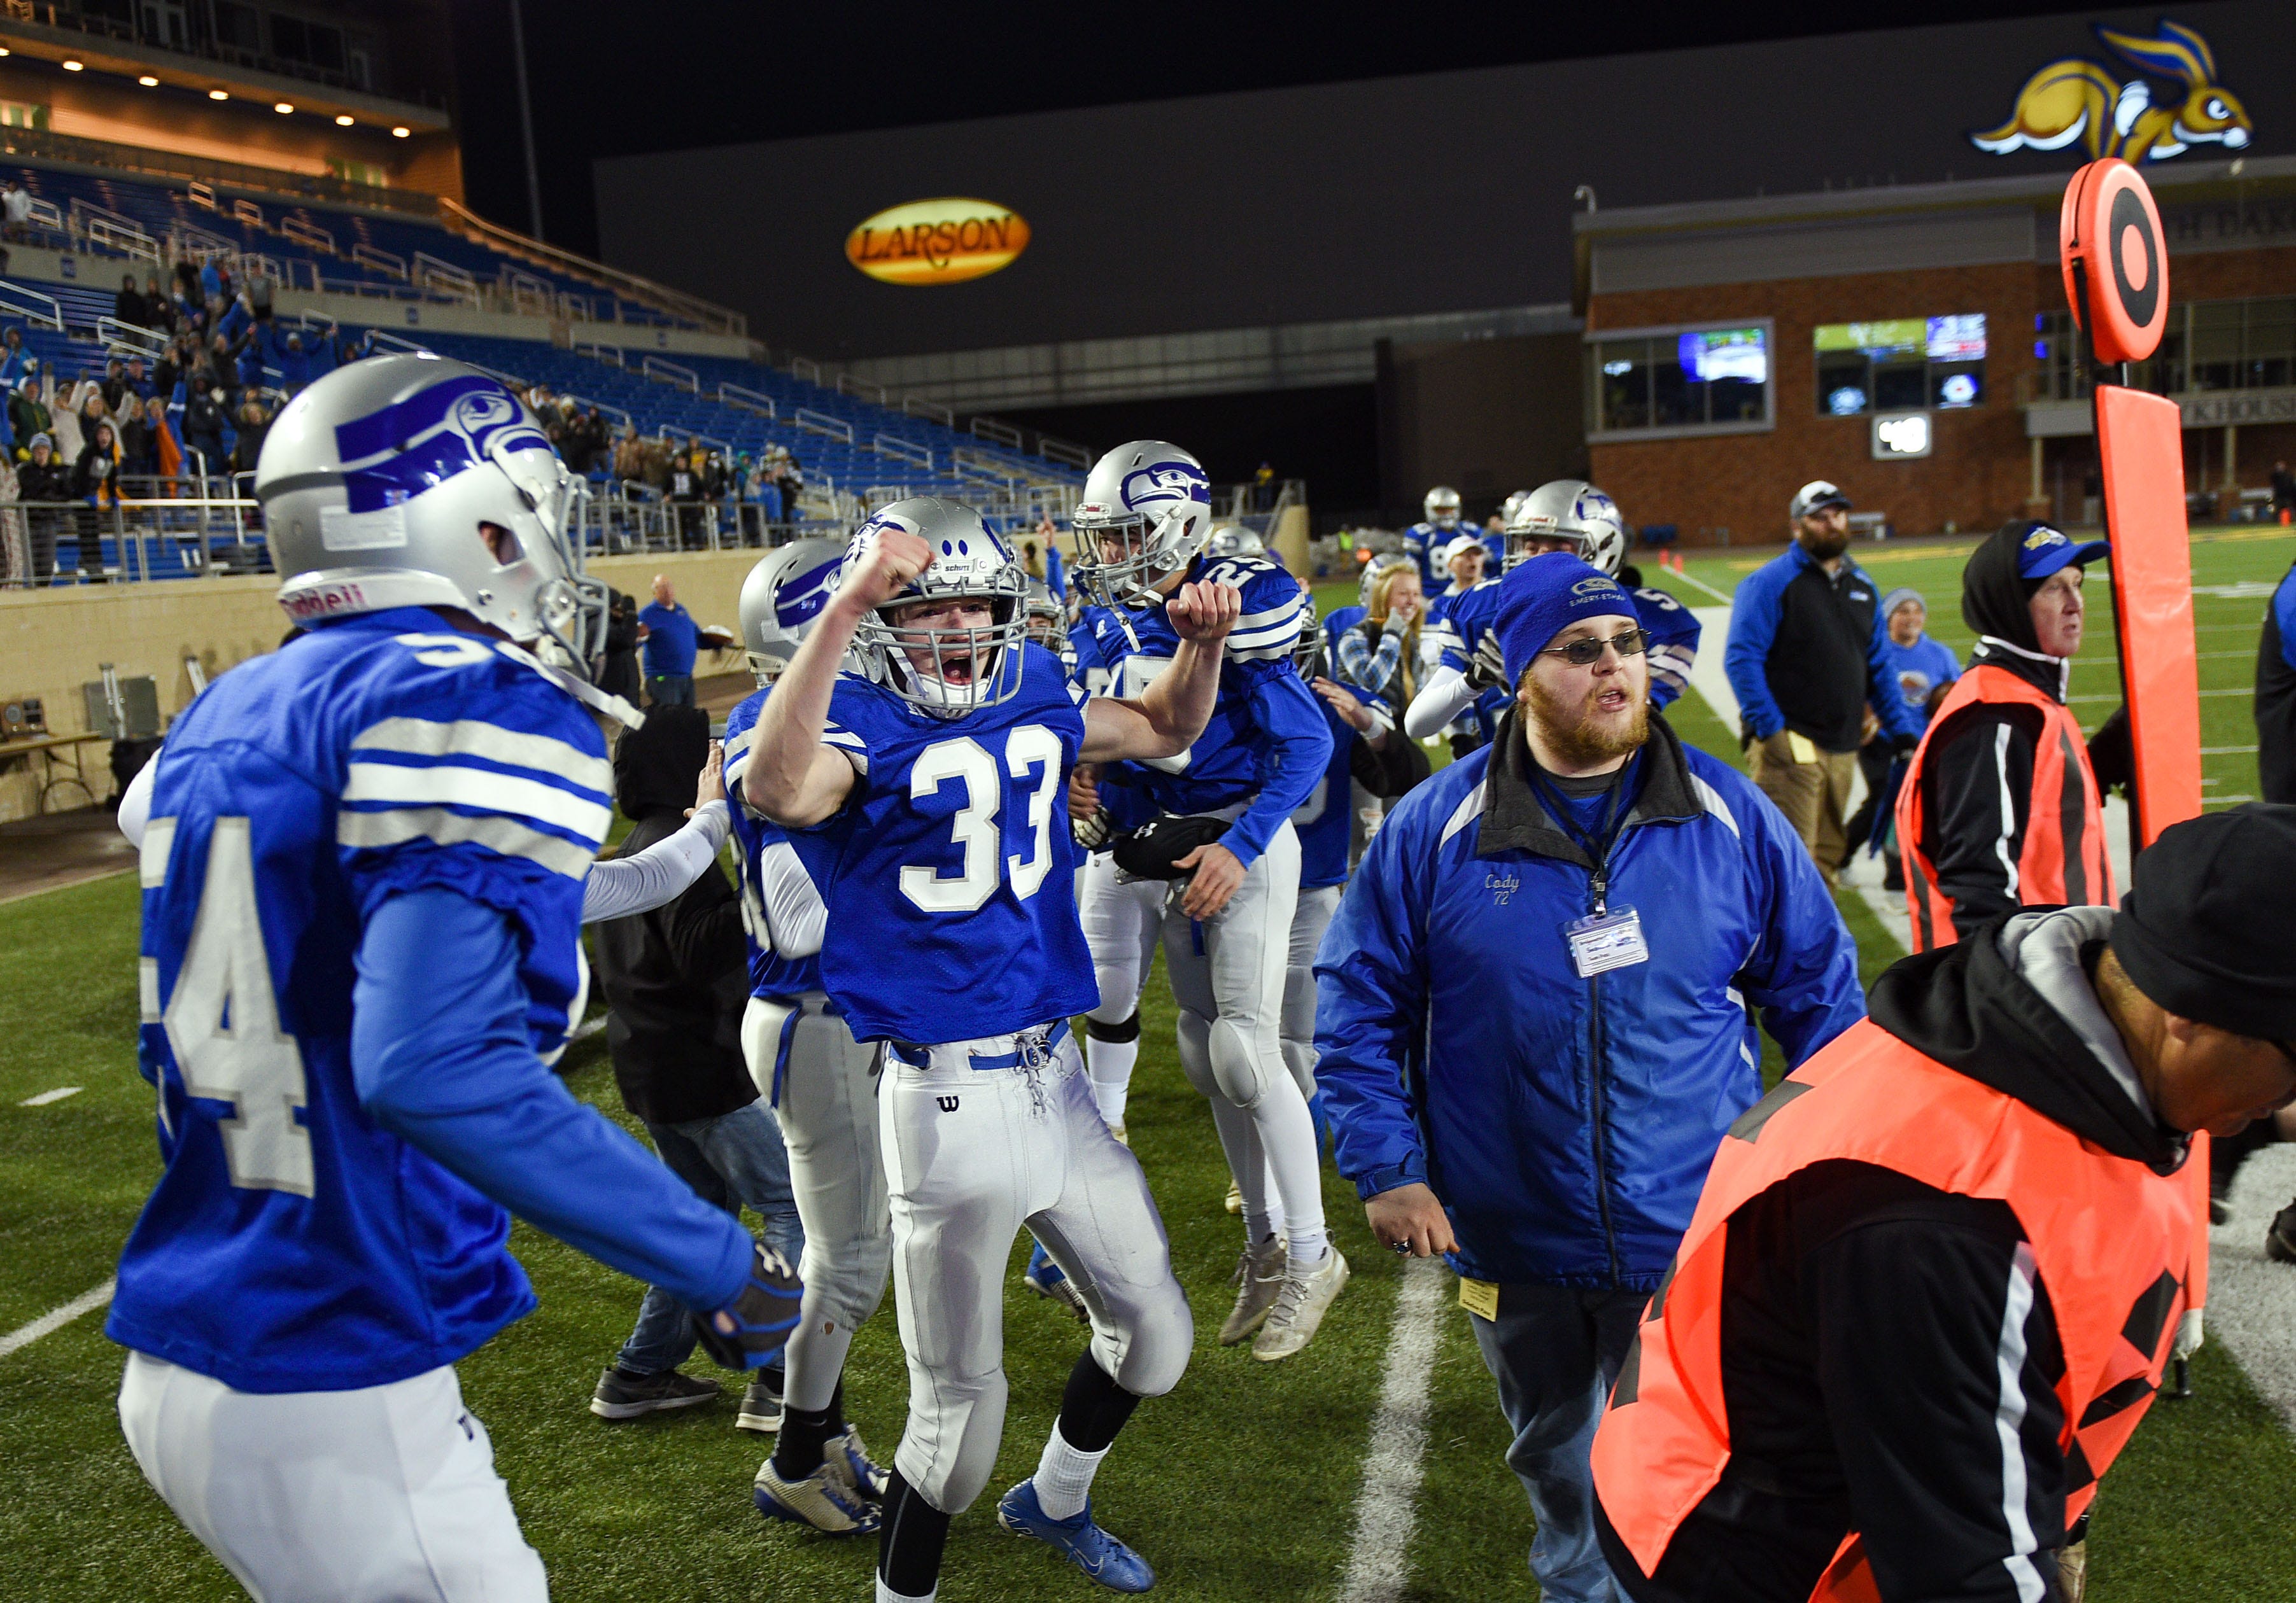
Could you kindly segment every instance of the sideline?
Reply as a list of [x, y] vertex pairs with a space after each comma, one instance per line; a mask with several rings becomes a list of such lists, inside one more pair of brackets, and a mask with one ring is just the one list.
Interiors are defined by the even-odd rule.
[[1408, 1571], [1408, 1551], [1416, 1520], [1415, 1501], [1423, 1482], [1430, 1410], [1430, 1386], [1449, 1274], [1441, 1259], [1431, 1257], [1408, 1259], [1403, 1268], [1395, 1323], [1386, 1357], [1349, 1558], [1337, 1596], [1340, 1603], [1395, 1603], [1403, 1597]]
[[0, 1360], [93, 1311], [111, 1303], [116, 1288], [116, 1280], [108, 1279], [100, 1285], [12, 1331], [0, 1337]]

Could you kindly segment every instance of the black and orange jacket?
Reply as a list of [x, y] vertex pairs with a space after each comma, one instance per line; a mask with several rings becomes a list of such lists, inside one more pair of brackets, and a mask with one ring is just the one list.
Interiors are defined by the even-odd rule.
[[2194, 1189], [2181, 1174], [2187, 1143], [2155, 1123], [2124, 1059], [2109, 1063], [2083, 1040], [2103, 1025], [2089, 985], [2111, 914], [2083, 909], [1997, 920], [1958, 945], [1904, 960], [1876, 983], [1870, 1019], [1844, 1033], [1747, 1113], [1725, 1139], [1674, 1267], [1646, 1313], [1593, 1449], [1600, 1531], [1613, 1575], [1636, 1603], [1787, 1603], [1917, 1598], [1931, 1603], [2002, 1603], [2057, 1595], [2055, 1557], [2151, 1399], [2194, 1291]]

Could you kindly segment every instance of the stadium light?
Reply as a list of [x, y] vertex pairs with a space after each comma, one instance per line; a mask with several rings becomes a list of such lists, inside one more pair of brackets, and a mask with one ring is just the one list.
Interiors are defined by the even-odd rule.
[[220, 102], [226, 101], [229, 97], [226, 92], [221, 89], [211, 89], [209, 93], [209, 97], [212, 100]]
[[4, 57], [11, 53], [9, 50], [4, 47], [0, 47], [0, 57]]
[[405, 127], [393, 127], [392, 133], [395, 137], [405, 138], [410, 136], [410, 129]]
[[139, 76], [137, 80], [140, 86], [148, 87], [158, 86], [160, 80], [155, 77], [148, 75]]
[[291, 102], [281, 102], [275, 104], [275, 110], [281, 114], [291, 114], [295, 109]]
[[84, 70], [84, 64], [80, 61], [67, 59], [62, 61], [62, 65], [64, 70], [76, 72]]
[[337, 125], [342, 127], [353, 127], [355, 119], [349, 114], [338, 114], [334, 119]]

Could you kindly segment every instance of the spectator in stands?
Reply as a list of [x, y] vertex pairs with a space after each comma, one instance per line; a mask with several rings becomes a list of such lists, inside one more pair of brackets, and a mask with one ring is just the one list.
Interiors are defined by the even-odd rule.
[[114, 317], [118, 322], [134, 327], [148, 327], [147, 312], [144, 298], [137, 287], [135, 274], [129, 273], [123, 275], [122, 285], [115, 297]]
[[[13, 451], [0, 453], [0, 577], [11, 585], [22, 585], [39, 577], [33, 573], [31, 550], [25, 511], [14, 504], [20, 497]], [[0, 407], [0, 418], [4, 418], [4, 409]]]
[[694, 550], [704, 544], [702, 517], [703, 480], [701, 470], [701, 453], [697, 450], [678, 455], [670, 466], [668, 493], [675, 509], [678, 544], [683, 549]]
[[70, 486], [62, 465], [55, 460], [53, 440], [44, 432], [29, 436], [28, 459], [17, 473], [18, 500], [32, 504], [27, 511], [27, 525], [33, 577], [43, 584], [53, 574], [55, 546], [61, 523], [66, 515], [61, 506], [70, 499]]
[[177, 261], [174, 272], [174, 311], [178, 331], [189, 331], [194, 324], [206, 299], [200, 268], [189, 259]]
[[45, 436], [51, 421], [49, 412], [41, 397], [41, 386], [35, 360], [27, 364], [27, 369], [9, 399], [9, 416], [13, 437], [24, 445], [19, 451], [19, 460], [28, 460], [29, 442], [37, 436]]
[[8, 178], [0, 191], [0, 216], [4, 216], [4, 226], [0, 229], [12, 242], [28, 240], [32, 196], [14, 178]]
[[183, 470], [183, 454], [181, 445], [168, 417], [167, 402], [156, 394], [144, 403], [143, 419], [149, 440], [149, 466], [144, 470], [160, 479], [160, 495], [172, 497], [179, 487], [176, 482]]
[[784, 447], [780, 452], [776, 480], [782, 497], [784, 519], [792, 524], [800, 521], [802, 517], [800, 507], [804, 481], [801, 467], [795, 456]]
[[122, 358], [115, 355], [107, 359], [104, 378], [99, 382], [99, 389], [108, 413], [116, 416], [120, 410], [123, 398], [129, 394], [125, 364]]
[[767, 528], [765, 542], [769, 544], [775, 543], [771, 529], [786, 520], [779, 485], [774, 478], [768, 462], [762, 457], [750, 467], [746, 492], [747, 497], [758, 506], [758, 520]]
[[226, 280], [219, 258], [210, 258], [198, 268], [197, 278], [199, 293], [196, 304], [219, 312], [220, 305], [225, 299]]
[[242, 293], [253, 320], [258, 323], [268, 323], [274, 315], [275, 282], [266, 273], [259, 260], [251, 259]]
[[167, 295], [162, 291], [159, 276], [155, 273], [146, 275], [142, 294], [144, 305], [145, 326], [163, 334], [172, 332], [175, 319], [172, 307]]
[[250, 392], [235, 413], [237, 437], [232, 456], [233, 471], [253, 473], [270, 423], [270, 415], [260, 399]]
[[12, 393], [23, 374], [24, 364], [29, 354], [23, 344], [21, 327], [12, 323], [0, 332], [0, 382]]
[[665, 575], [656, 575], [652, 584], [653, 601], [638, 614], [644, 650], [647, 694], [652, 705], [692, 706], [693, 702], [693, 672], [699, 631], [689, 612], [676, 600], [673, 582]]
[[268, 363], [277, 367], [280, 372], [279, 388], [290, 397], [307, 387], [312, 379], [311, 357], [301, 331], [286, 331], [283, 339], [278, 323], [272, 322], [262, 325]]
[[226, 391], [219, 384], [189, 388], [179, 384], [178, 392], [184, 394], [180, 438], [185, 452], [188, 470], [196, 473], [212, 474], [223, 471], [228, 458], [223, 438], [226, 423]]
[[152, 425], [141, 402], [127, 407], [122, 413], [119, 423], [120, 471], [128, 479], [154, 478], [158, 475], [157, 447], [152, 432]]
[[[99, 394], [89, 380], [73, 385], [62, 396], [50, 395], [50, 418], [49, 431], [53, 437], [59, 461], [68, 469], [78, 460], [80, 449], [86, 442], [82, 410], [87, 392]], [[53, 380], [51, 374], [50, 389], [53, 388]]]
[[1393, 717], [1399, 719], [1416, 694], [1421, 669], [1421, 625], [1423, 604], [1418, 570], [1413, 563], [1396, 563], [1375, 577], [1365, 617], [1348, 629], [1338, 642], [1339, 678], [1361, 696], [1383, 702]]
[[640, 627], [635, 598], [617, 589], [610, 589], [608, 619], [598, 684], [606, 693], [618, 696], [636, 706], [640, 701], [641, 685], [638, 652]]
[[118, 506], [120, 499], [121, 448], [112, 422], [108, 419], [94, 421], [73, 469], [72, 493], [94, 510], [80, 511], [83, 532], [81, 567], [84, 574], [91, 570], [91, 558], [99, 558], [101, 529], [111, 521], [102, 515]]
[[[146, 371], [145, 359], [140, 356], [134, 356], [127, 360], [124, 375], [125, 389], [138, 402], [147, 399], [153, 394], [153, 385]], [[112, 408], [116, 413], [124, 409], [115, 402]]]

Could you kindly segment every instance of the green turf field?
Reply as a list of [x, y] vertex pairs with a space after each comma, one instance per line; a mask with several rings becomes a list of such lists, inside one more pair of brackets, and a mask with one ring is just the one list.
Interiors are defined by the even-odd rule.
[[[1331, 1178], [1325, 1191], [1337, 1240], [1357, 1271], [1316, 1343], [1298, 1359], [1271, 1366], [1212, 1343], [1241, 1231], [1220, 1204], [1226, 1182], [1208, 1113], [1177, 1067], [1168, 994], [1152, 980], [1129, 1128], [1157, 1194], [1200, 1327], [1194, 1363], [1173, 1396], [1143, 1406], [1101, 1474], [1095, 1496], [1103, 1521], [1144, 1550], [1173, 1599], [1330, 1599], [1345, 1565], [1400, 1267], [1370, 1240], [1350, 1189]], [[764, 1524], [749, 1506], [750, 1480], [768, 1441], [733, 1431], [731, 1402], [655, 1421], [608, 1426], [586, 1413], [587, 1394], [636, 1315], [638, 1288], [521, 1226], [515, 1244], [541, 1295], [542, 1309], [460, 1366], [467, 1398], [489, 1427], [519, 1510], [562, 1599], [865, 1599], [874, 1539], [841, 1543]], [[135, 1071], [136, 886], [118, 876], [0, 907], [0, 1333], [13, 1329], [103, 1282], [157, 1166], [150, 1093]], [[121, 1360], [90, 1315], [0, 1360], [0, 1479], [17, 1521], [0, 1571], [11, 1599], [201, 1600], [242, 1594], [146, 1487], [120, 1440], [113, 1403]], [[2213, 1345], [2195, 1363], [2196, 1398], [2157, 1404], [2106, 1484], [2091, 1549], [2094, 1603], [2177, 1603], [2296, 1597], [2296, 1533], [2281, 1515], [2283, 1489], [2296, 1482], [2296, 1447], [2231, 1361]], [[1533, 1599], [1523, 1557], [1530, 1529], [1521, 1490], [1501, 1462], [1505, 1431], [1464, 1319], [1444, 1320], [1406, 1599]], [[993, 1497], [1033, 1469], [1081, 1329], [1017, 1288], [1005, 1315], [1013, 1398], [1004, 1452], [988, 1495], [955, 1526], [941, 1596], [951, 1603], [1088, 1596], [1096, 1590], [1044, 1550], [994, 1529]], [[890, 1304], [857, 1338], [848, 1376], [849, 1409], [882, 1459], [890, 1457], [905, 1407], [905, 1377]], [[2261, 593], [2198, 598], [2203, 690], [2245, 690], [2263, 601]], [[1882, 583], [1924, 589], [1939, 637], [1965, 646], [1955, 601], [1964, 544], [1859, 551]], [[2278, 533], [2202, 536], [2194, 546], [2202, 588], [2275, 581], [2296, 547]], [[2245, 699], [2230, 693], [2203, 700], [2211, 799], [2253, 789], [2253, 744]], [[2100, 608], [2074, 687], [2087, 724], [2112, 706], [2109, 610]], [[596, 1040], [576, 1049], [575, 1090], [619, 1119], [619, 1101]], [[1734, 760], [1735, 738], [1693, 699], [1671, 715], [1685, 738]], [[1846, 894], [1841, 903], [1871, 975], [1896, 954], [1864, 904]], [[1751, 566], [1726, 554], [1693, 560], [1690, 574], [1726, 593]], [[1644, 575], [1698, 606], [1714, 599], [1651, 565]], [[67, 1084], [81, 1093], [36, 1109], [21, 1100]]]

